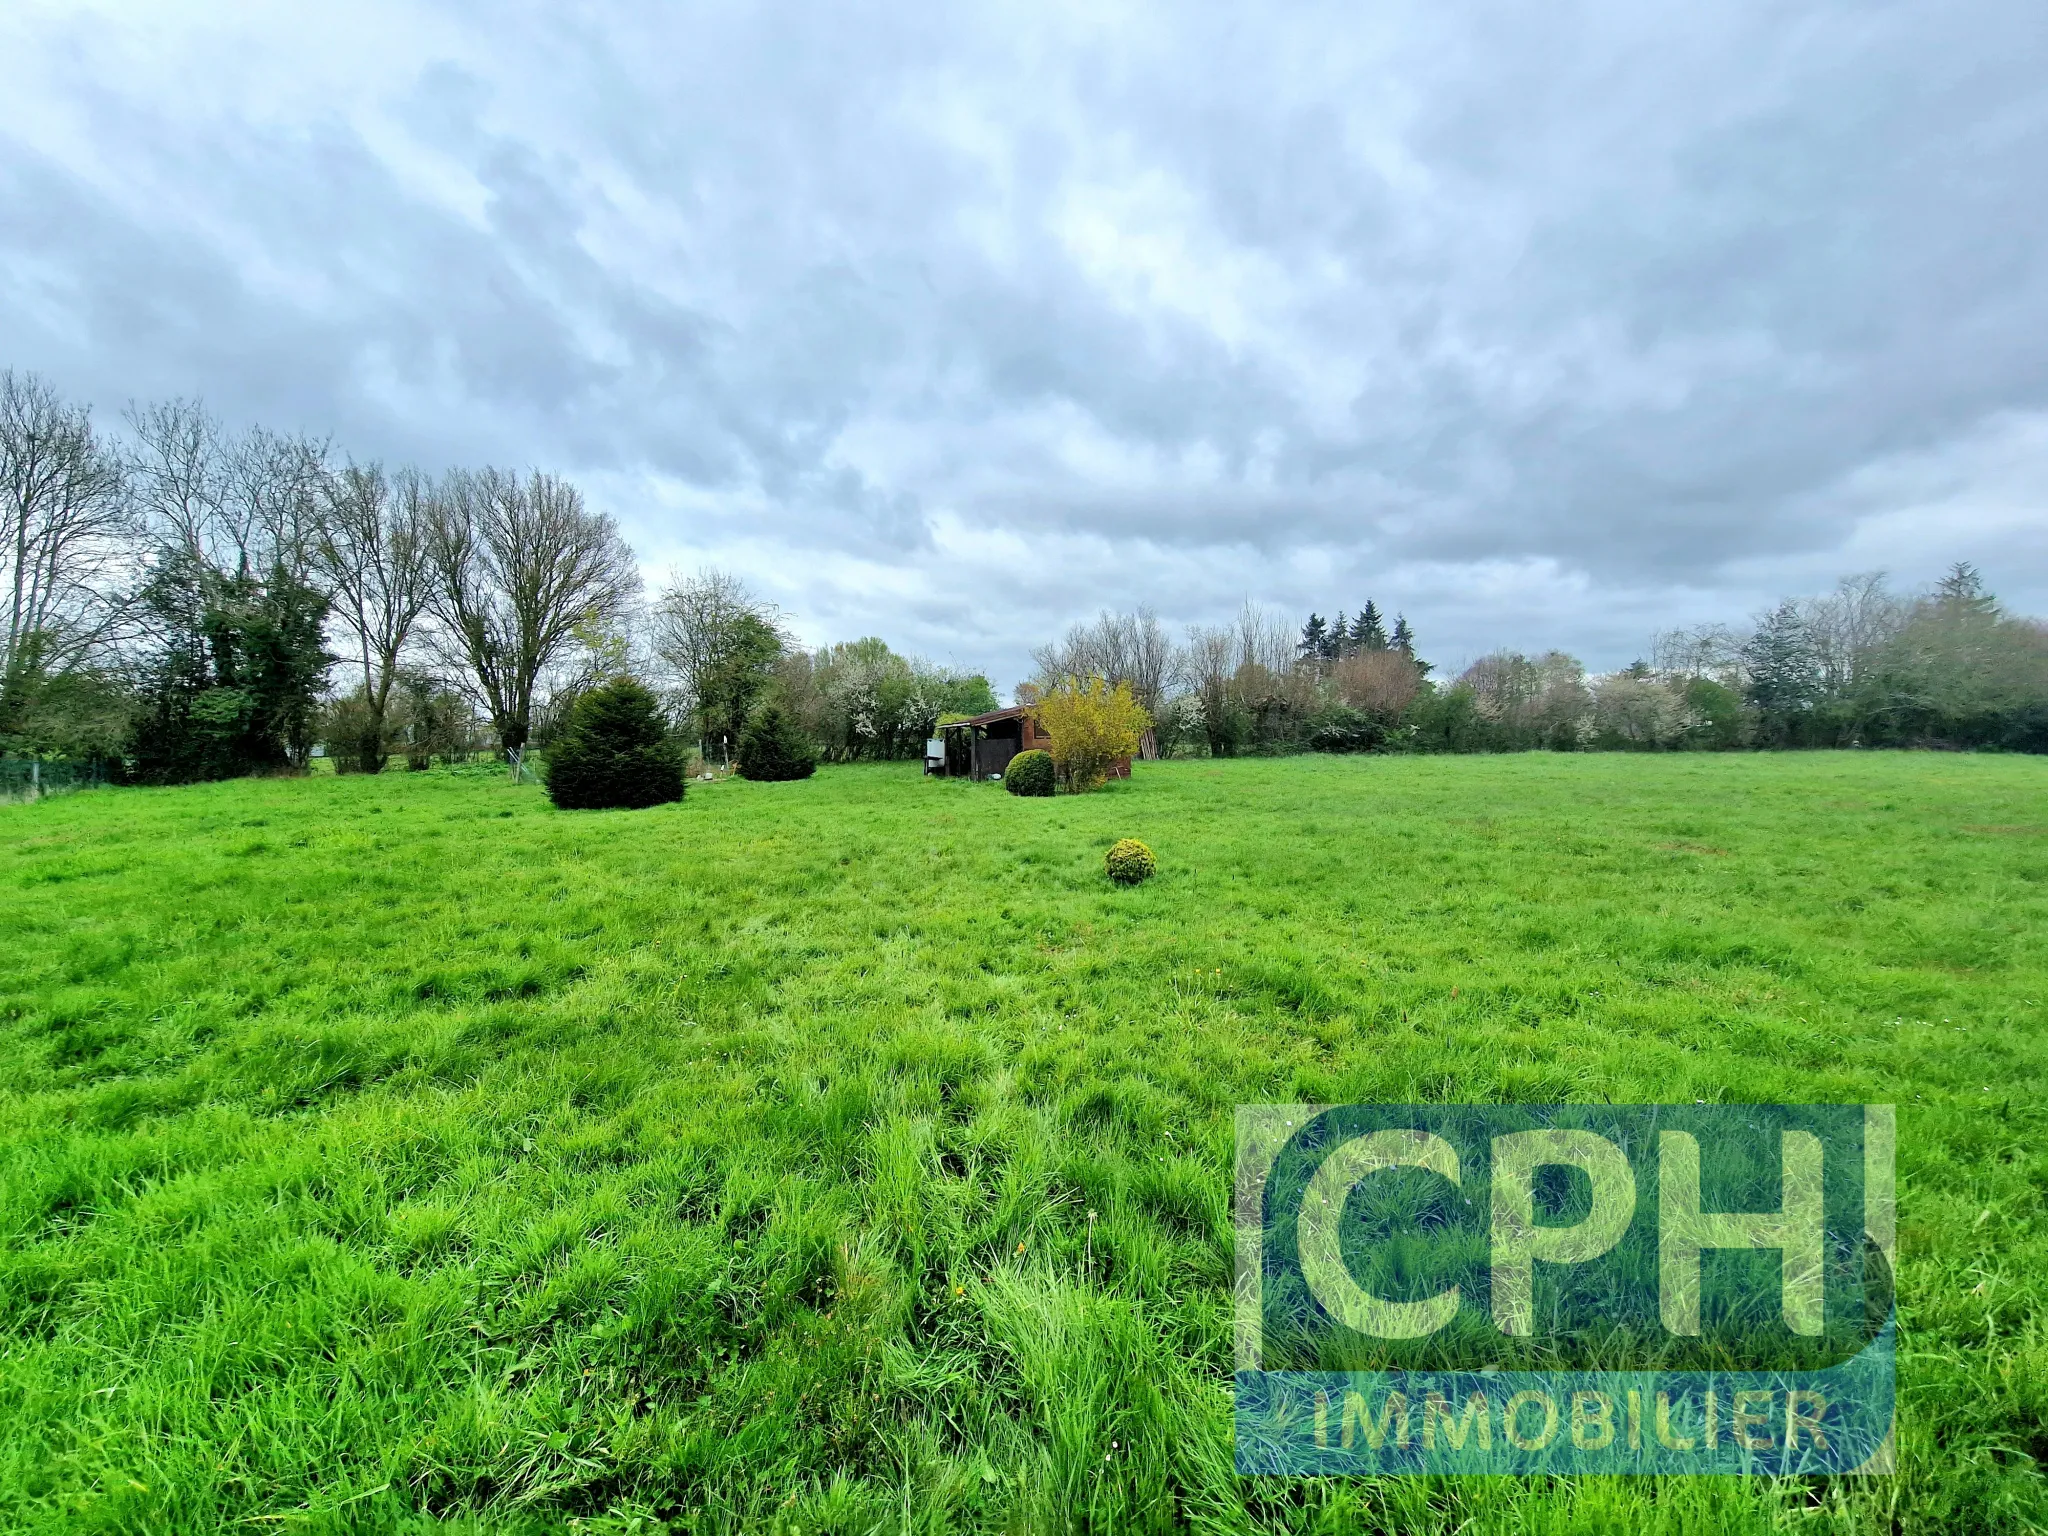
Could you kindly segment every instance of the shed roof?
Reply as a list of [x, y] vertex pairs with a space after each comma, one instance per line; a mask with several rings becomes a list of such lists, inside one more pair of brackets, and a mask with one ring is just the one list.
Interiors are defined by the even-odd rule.
[[1026, 716], [1032, 713], [1032, 706], [1018, 705], [989, 712], [963, 720], [943, 723], [939, 726], [941, 730], [976, 727]]

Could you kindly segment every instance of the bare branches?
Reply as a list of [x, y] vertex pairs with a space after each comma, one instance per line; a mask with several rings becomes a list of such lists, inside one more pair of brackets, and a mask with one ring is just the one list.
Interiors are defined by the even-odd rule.
[[588, 512], [573, 485], [537, 470], [523, 479], [513, 472], [487, 469], [449, 474], [427, 503], [425, 549], [432, 580], [428, 603], [468, 667], [507, 754], [522, 753], [531, 732], [535, 685], [545, 669], [566, 651], [580, 625], [620, 623], [640, 585], [634, 560], [609, 517]]
[[324, 497], [326, 443], [272, 433], [258, 426], [235, 438], [197, 401], [175, 400], [146, 406], [131, 405], [126, 416], [133, 438], [127, 467], [136, 510], [147, 534], [160, 549], [177, 550], [222, 575], [251, 574], [263, 577], [280, 568], [295, 580], [304, 581], [311, 566]]
[[729, 691], [730, 674], [754, 664], [772, 665], [775, 655], [789, 646], [776, 608], [754, 596], [736, 575], [708, 568], [689, 578], [673, 578], [653, 607], [652, 618], [654, 652], [674, 676], [684, 709], [697, 717], [706, 731], [737, 726], [708, 718], [720, 713], [718, 694]]
[[127, 559], [126, 537], [131, 527], [121, 463], [94, 433], [87, 408], [67, 406], [38, 378], [0, 371], [0, 601], [5, 603], [0, 640], [0, 712], [13, 713], [31, 677], [56, 675], [82, 663], [107, 634], [122, 610], [117, 587]]
[[1111, 687], [1127, 683], [1137, 704], [1149, 714], [1159, 709], [1169, 677], [1172, 648], [1153, 610], [1146, 606], [1129, 613], [1102, 612], [1094, 622], [1074, 625], [1059, 642], [1037, 648], [1032, 654], [1041, 684], [1049, 686], [1066, 677], [1101, 678]]
[[431, 578], [426, 558], [424, 524], [429, 490], [419, 473], [407, 467], [388, 477], [381, 465], [359, 466], [351, 462], [335, 475], [322, 478], [322, 514], [308, 541], [311, 566], [331, 590], [331, 613], [351, 636], [362, 671], [365, 726], [357, 753], [362, 771], [379, 772], [386, 757], [388, 705], [404, 651], [430, 596]]

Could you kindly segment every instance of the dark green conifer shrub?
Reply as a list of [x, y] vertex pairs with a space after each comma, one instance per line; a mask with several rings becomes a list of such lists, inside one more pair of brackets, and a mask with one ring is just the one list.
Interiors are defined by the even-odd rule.
[[1004, 774], [1004, 783], [1007, 790], [1014, 795], [1050, 798], [1055, 792], [1055, 765], [1049, 753], [1043, 750], [1034, 749], [1018, 753], [1010, 759]]
[[562, 732], [547, 756], [547, 789], [554, 804], [561, 809], [642, 808], [683, 799], [683, 753], [661, 716], [655, 698], [645, 687], [630, 679], [621, 679], [592, 689], [577, 701]]
[[757, 781], [786, 781], [806, 778], [812, 775], [817, 765], [816, 749], [791, 720], [776, 706], [770, 705], [761, 710], [741, 734], [737, 767], [741, 777]]

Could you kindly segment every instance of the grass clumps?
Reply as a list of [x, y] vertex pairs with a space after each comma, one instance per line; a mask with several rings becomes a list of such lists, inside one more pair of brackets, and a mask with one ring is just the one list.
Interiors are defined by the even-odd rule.
[[576, 704], [563, 734], [548, 756], [547, 789], [552, 802], [560, 809], [638, 809], [683, 799], [683, 753], [671, 735], [649, 690], [631, 679], [621, 679], [589, 691]]
[[737, 770], [743, 778], [756, 781], [789, 781], [809, 778], [815, 771], [818, 762], [815, 749], [791, 720], [778, 708], [772, 705], [763, 709], [741, 734]]
[[1105, 859], [1105, 870], [1110, 879], [1120, 884], [1132, 885], [1140, 883], [1152, 877], [1157, 869], [1155, 856], [1147, 845], [1135, 839], [1126, 838], [1118, 841], [1109, 849]]
[[1051, 797], [1055, 791], [1056, 769], [1051, 755], [1044, 750], [1033, 749], [1018, 753], [1011, 758], [1004, 775], [1005, 787], [1011, 794], [1030, 797]]

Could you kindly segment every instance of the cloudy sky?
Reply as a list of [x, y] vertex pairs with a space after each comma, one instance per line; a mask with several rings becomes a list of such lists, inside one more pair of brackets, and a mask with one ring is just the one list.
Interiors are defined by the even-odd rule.
[[1247, 596], [1294, 611], [1380, 605], [1407, 613], [1435, 660], [1557, 644], [1618, 666], [1668, 624], [1745, 615], [1770, 597], [1880, 566], [1913, 585], [1968, 557], [2015, 606], [2048, 613], [2048, 11], [2042, 0], [1661, 3], [1392, 0], [1373, 6], [1031, 5], [263, 4], [9, 0], [0, 7], [0, 366], [34, 369], [113, 419], [127, 399], [199, 395], [229, 419], [321, 432], [361, 457], [542, 466], [577, 478], [659, 574], [714, 563], [741, 572], [816, 642], [868, 633], [1014, 681], [1032, 644], [1101, 606], [1148, 601], [1172, 624], [1220, 619]]

